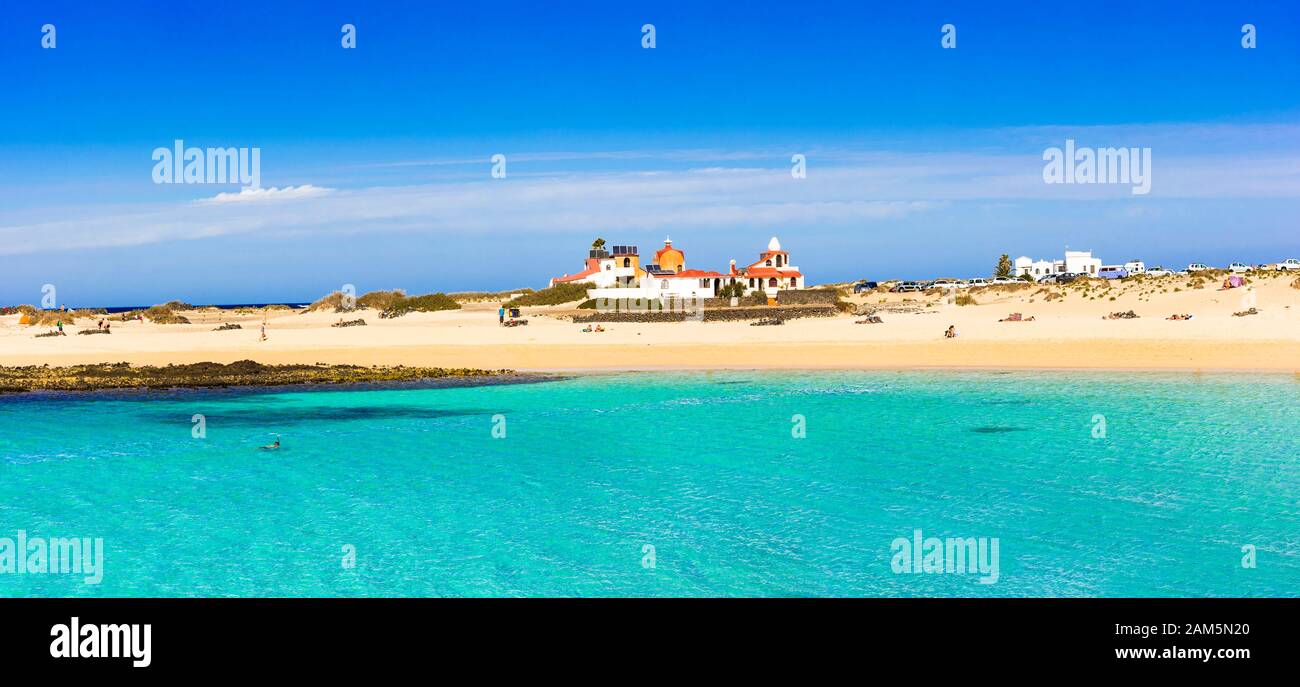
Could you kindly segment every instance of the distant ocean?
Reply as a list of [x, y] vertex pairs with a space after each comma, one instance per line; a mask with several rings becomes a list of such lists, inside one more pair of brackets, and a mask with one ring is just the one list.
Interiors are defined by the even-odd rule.
[[[257, 304], [230, 304], [203, 306], [195, 306], [198, 307], [214, 307], [222, 309], [253, 308], [262, 308], [271, 305], [285, 305], [294, 308], [301, 308], [310, 305], [310, 303], [259, 303]], [[119, 306], [87, 308], [93, 310], [104, 310], [110, 314], [146, 309], [153, 306], [143, 305], [145, 306]]]
[[[79, 575], [0, 574], [0, 596], [1297, 596], [1300, 587], [1300, 382], [1292, 376], [1014, 372], [730, 372], [591, 375], [527, 384], [376, 389], [125, 392], [0, 396], [0, 536], [103, 538], [106, 553], [102, 583], [87, 586]], [[898, 539], [910, 540], [919, 529], [926, 538], [998, 540], [998, 581], [983, 585], [977, 573], [895, 573]], [[258, 451], [278, 435], [280, 451]]]

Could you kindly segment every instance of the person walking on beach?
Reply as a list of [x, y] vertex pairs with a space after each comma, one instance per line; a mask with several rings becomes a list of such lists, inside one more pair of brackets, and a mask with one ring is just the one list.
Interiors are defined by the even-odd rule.
[[63, 333], [63, 324], [61, 320], [59, 320], [56, 324], [57, 330], [61, 336]]
[[268, 339], [266, 329], [266, 323], [264, 322], [261, 326], [260, 341], [267, 341]]
[[504, 304], [499, 309], [499, 324], [504, 324], [505, 312]]

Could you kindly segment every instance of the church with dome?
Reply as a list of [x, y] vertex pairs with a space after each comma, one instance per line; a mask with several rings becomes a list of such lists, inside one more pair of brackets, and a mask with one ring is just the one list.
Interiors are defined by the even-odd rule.
[[771, 237], [766, 250], [759, 253], [758, 260], [740, 268], [732, 259], [726, 271], [687, 269], [685, 251], [674, 246], [670, 237], [665, 239], [663, 247], [655, 251], [653, 262], [642, 264], [637, 246], [617, 245], [606, 251], [602, 240], [592, 246], [581, 271], [550, 279], [549, 286], [564, 283], [588, 283], [593, 286], [588, 292], [589, 298], [657, 299], [662, 300], [716, 297], [733, 285], [740, 284], [746, 296], [761, 292], [771, 299], [783, 290], [807, 288], [806, 278], [791, 261], [790, 254], [783, 249], [777, 237]]

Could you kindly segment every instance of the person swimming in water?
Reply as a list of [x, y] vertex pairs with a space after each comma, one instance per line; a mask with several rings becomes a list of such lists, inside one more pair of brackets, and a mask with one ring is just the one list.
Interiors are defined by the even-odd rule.
[[278, 434], [276, 439], [273, 443], [269, 445], [261, 446], [260, 449], [265, 450], [276, 450], [280, 448], [281, 442]]

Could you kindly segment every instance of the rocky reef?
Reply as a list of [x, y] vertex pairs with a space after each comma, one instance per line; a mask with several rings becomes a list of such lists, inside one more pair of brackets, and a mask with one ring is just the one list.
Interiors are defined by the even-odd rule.
[[132, 366], [126, 363], [106, 363], [60, 367], [40, 366], [0, 367], [0, 394], [41, 390], [78, 391], [137, 388], [142, 389], [233, 387], [314, 384], [340, 384], [413, 381], [433, 379], [502, 376], [515, 376], [511, 370], [486, 370], [462, 368], [395, 367], [342, 365], [264, 365], [248, 359], [227, 364], [209, 362], [163, 366]]

